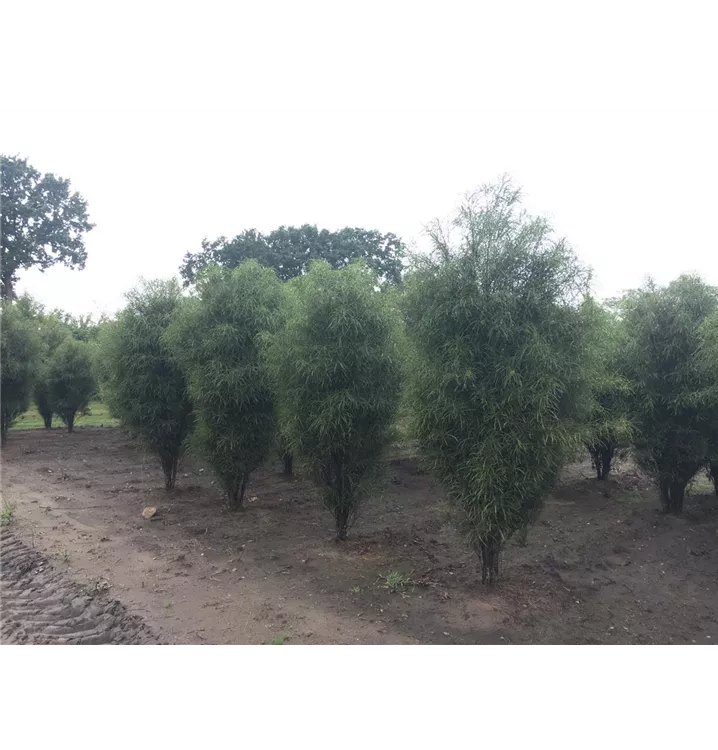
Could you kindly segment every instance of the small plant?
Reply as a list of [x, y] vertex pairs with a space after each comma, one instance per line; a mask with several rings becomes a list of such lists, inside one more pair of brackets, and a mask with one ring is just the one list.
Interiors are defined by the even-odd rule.
[[168, 610], [172, 608], [173, 604], [174, 603], [170, 600], [166, 600], [164, 603], [164, 608]]
[[0, 526], [9, 526], [14, 520], [16, 507], [14, 503], [8, 501], [5, 502], [0, 510]]
[[63, 548], [57, 555], [60, 561], [66, 564], [69, 564], [70, 560], [70, 555], [69, 551], [65, 548]]
[[350, 590], [352, 594], [357, 594], [361, 593], [361, 587], [359, 586], [352, 586]]
[[389, 571], [386, 575], [380, 576], [380, 579], [384, 581], [384, 588], [386, 588], [393, 592], [402, 591], [413, 583], [412, 582], [410, 575], [399, 571]]
[[267, 641], [264, 641], [262, 645], [285, 645], [288, 638], [288, 636], [284, 634], [280, 634], [280, 635], [272, 639], [268, 639]]

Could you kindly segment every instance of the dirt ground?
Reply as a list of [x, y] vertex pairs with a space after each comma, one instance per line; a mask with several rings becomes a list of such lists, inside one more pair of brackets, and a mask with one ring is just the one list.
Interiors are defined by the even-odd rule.
[[[3, 554], [3, 638], [7, 643], [6, 624], [12, 618], [15, 632], [22, 632], [23, 607], [9, 597], [7, 585], [39, 593], [47, 576], [65, 593], [45, 592], [45, 598], [60, 614], [43, 616], [36, 605], [30, 615], [53, 628], [57, 618], [68, 618], [79, 591], [93, 594], [80, 608], [81, 633], [68, 629], [77, 639], [102, 635], [101, 642], [226, 643], [348, 644], [657, 643], [713, 643], [718, 636], [718, 503], [705, 482], [689, 497], [683, 518], [660, 516], [653, 487], [631, 467], [620, 468], [608, 482], [596, 482], [588, 462], [570, 467], [523, 548], [511, 542], [503, 558], [502, 583], [493, 590], [480, 585], [476, 561], [452, 531], [449, 508], [437, 486], [412, 457], [398, 452], [391, 461], [386, 494], [368, 500], [346, 544], [334, 542], [332, 517], [313, 497], [311, 485], [301, 478], [285, 479], [280, 461], [253, 476], [244, 512], [228, 514], [207, 466], [185, 462], [175, 492], [165, 493], [160, 466], [118, 428], [84, 428], [71, 435], [60, 429], [13, 432], [1, 456], [4, 502], [14, 505], [14, 519], [3, 531], [4, 550], [30, 549], [38, 576], [21, 582]], [[121, 624], [103, 629], [87, 620], [87, 610], [97, 618], [112, 612]], [[411, 581], [396, 591], [385, 580], [396, 571], [406, 574]], [[124, 616], [143, 619], [144, 628], [124, 627]], [[141, 517], [146, 505], [159, 508], [152, 521]]]

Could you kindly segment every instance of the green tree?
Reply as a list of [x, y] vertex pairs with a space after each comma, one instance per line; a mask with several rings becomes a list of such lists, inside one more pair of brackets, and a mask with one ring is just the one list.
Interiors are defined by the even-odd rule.
[[175, 357], [185, 369], [197, 420], [194, 437], [227, 494], [230, 511], [242, 506], [245, 489], [251, 473], [266, 460], [276, 438], [276, 422], [268, 375], [259, 355], [258, 337], [261, 333], [274, 330], [280, 321], [282, 287], [274, 272], [253, 261], [246, 261], [228, 274], [215, 267], [209, 268], [197, 281], [197, 297], [189, 300], [167, 332], [167, 341]]
[[[405, 302], [407, 331], [413, 348], [410, 372], [410, 398], [414, 411], [414, 429], [427, 463], [456, 505], [461, 530], [481, 560], [483, 583], [498, 580], [501, 547], [515, 532], [525, 530], [536, 517], [561, 468], [580, 446], [588, 398], [585, 368], [589, 340], [587, 317], [580, 308], [586, 293], [588, 275], [564, 241], [555, 239], [548, 221], [528, 216], [520, 207], [520, 192], [506, 178], [467, 197], [448, 230], [435, 223], [430, 230], [435, 252], [407, 277]], [[461, 236], [456, 244], [450, 235], [455, 230]]]
[[698, 366], [703, 388], [699, 393], [697, 401], [702, 411], [702, 425], [706, 436], [708, 447], [707, 467], [708, 475], [714, 485], [715, 491], [718, 496], [718, 309], [706, 318], [699, 331], [700, 337], [700, 343], [698, 355]]
[[180, 288], [176, 280], [164, 281], [144, 282], [127, 295], [128, 304], [119, 314], [116, 322], [106, 327], [99, 340], [96, 358], [103, 397], [114, 416], [142, 440], [149, 450], [159, 457], [165, 477], [165, 489], [174, 489], [178, 465], [191, 425], [192, 407], [183, 371], [172, 355], [163, 337], [178, 311], [183, 300]]
[[111, 319], [103, 313], [96, 320], [91, 313], [87, 314], [73, 315], [70, 313], [57, 309], [50, 314], [55, 316], [64, 324], [75, 340], [91, 343], [97, 340], [104, 326], [111, 322]]
[[706, 381], [697, 357], [701, 344], [700, 327], [718, 305], [718, 289], [707, 285], [697, 277], [682, 276], [664, 288], [650, 282], [640, 290], [629, 293], [621, 300], [620, 307], [626, 328], [626, 339], [623, 354], [626, 372], [632, 384], [631, 411], [636, 430], [634, 441], [634, 453], [641, 467], [652, 474], [658, 483], [662, 510], [676, 514], [682, 512], [686, 485], [706, 461], [709, 451], [706, 427], [706, 405], [701, 394], [705, 393]]
[[37, 375], [33, 392], [34, 401], [47, 429], [51, 429], [55, 408], [50, 392], [48, 378], [49, 366], [57, 349], [71, 334], [70, 330], [57, 315], [44, 313], [44, 311], [40, 311], [37, 317], [39, 338], [41, 343], [41, 349]]
[[96, 390], [96, 384], [94, 379], [91, 352], [88, 344], [68, 337], [56, 350], [47, 368], [47, 379], [49, 394], [54, 410], [66, 425], [69, 432], [73, 432], [76, 415], [85, 409]]
[[281, 227], [265, 235], [254, 229], [247, 230], [231, 240], [223, 237], [211, 242], [205, 239], [199, 252], [186, 254], [180, 272], [186, 285], [192, 284], [201, 270], [212, 263], [225, 268], [234, 268], [247, 259], [254, 259], [265, 265], [274, 269], [280, 279], [285, 281], [306, 273], [313, 260], [326, 260], [332, 268], [341, 268], [358, 259], [363, 259], [376, 274], [380, 281], [396, 285], [401, 281], [405, 248], [401, 240], [391, 233], [383, 234], [377, 231], [348, 227], [335, 232], [309, 225], [298, 227]]
[[69, 181], [51, 174], [42, 175], [24, 159], [2, 155], [0, 159], [0, 204], [2, 208], [0, 235], [0, 278], [2, 298], [14, 298], [13, 288], [20, 270], [35, 267], [44, 270], [58, 263], [74, 268], [84, 268], [86, 257], [83, 236], [95, 226], [89, 222], [86, 201], [76, 192], [71, 192]]
[[26, 309], [9, 301], [3, 301], [0, 310], [0, 433], [3, 444], [6, 440], [9, 428], [18, 417], [28, 409], [34, 378], [37, 368], [40, 346], [36, 322]]
[[377, 293], [375, 276], [362, 264], [353, 264], [342, 270], [332, 270], [327, 262], [314, 262], [308, 274], [293, 281], [288, 291], [287, 323], [279, 332], [267, 339], [267, 358], [272, 372], [282, 430], [292, 452], [309, 471], [323, 491], [324, 502], [334, 515], [338, 540], [346, 539], [347, 531], [357, 512], [361, 497], [372, 488], [381, 468], [381, 456], [388, 442], [400, 394], [400, 319], [390, 295]]
[[611, 471], [613, 460], [618, 450], [629, 445], [633, 430], [628, 414], [631, 389], [630, 383], [621, 370], [620, 358], [625, 346], [625, 332], [622, 322], [615, 312], [599, 305], [590, 298], [584, 305], [583, 311], [590, 319], [588, 329], [591, 335], [589, 364], [591, 398], [586, 427], [587, 437], [586, 444], [599, 480], [605, 480]]

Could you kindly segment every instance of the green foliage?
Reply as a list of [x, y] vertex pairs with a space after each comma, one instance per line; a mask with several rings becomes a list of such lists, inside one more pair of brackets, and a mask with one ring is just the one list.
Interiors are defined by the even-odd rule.
[[138, 436], [150, 450], [159, 457], [164, 472], [166, 490], [174, 488], [178, 464], [191, 424], [192, 406], [183, 372], [172, 355], [163, 337], [183, 301], [180, 288], [175, 280], [143, 283], [127, 295], [128, 303], [118, 316], [116, 322], [105, 327], [98, 344], [96, 360], [103, 398], [120, 422]]
[[356, 515], [361, 498], [371, 487], [380, 470], [380, 458], [390, 439], [390, 430], [398, 404], [401, 381], [400, 320], [390, 294], [377, 292], [375, 277], [362, 262], [335, 271], [325, 262], [312, 263], [308, 274], [292, 281], [288, 290], [287, 323], [281, 331], [267, 339], [267, 358], [272, 372], [282, 432], [290, 450], [309, 471], [322, 490], [325, 503], [335, 516], [338, 540], [345, 539], [349, 525]]
[[259, 355], [258, 334], [274, 331], [280, 322], [282, 287], [274, 272], [253, 261], [246, 261], [228, 274], [213, 266], [200, 276], [197, 285], [198, 297], [189, 300], [167, 332], [167, 339], [174, 356], [186, 371], [197, 420], [195, 438], [227, 494], [231, 510], [241, 506], [248, 477], [266, 459], [275, 439], [276, 423], [268, 375]]
[[36, 322], [27, 308], [7, 300], [2, 302], [0, 310], [0, 433], [3, 443], [7, 438], [7, 433], [9, 428], [17, 418], [27, 410], [31, 397], [33, 384], [39, 362], [40, 344]]
[[697, 359], [697, 365], [704, 387], [703, 391], [698, 396], [702, 405], [703, 427], [708, 445], [708, 475], [713, 483], [716, 494], [718, 495], [718, 309], [705, 319], [700, 329], [700, 344]]
[[706, 399], [710, 383], [698, 357], [702, 343], [701, 325], [718, 308], [718, 290], [691, 276], [682, 276], [664, 288], [650, 282], [643, 288], [629, 293], [620, 301], [619, 308], [625, 321], [626, 335], [622, 356], [626, 373], [632, 383], [631, 412], [636, 428], [634, 447], [639, 464], [656, 478], [660, 489], [662, 507], [666, 512], [681, 513], [686, 485], [707, 459], [710, 450], [707, 426], [708, 406]]
[[40, 308], [37, 315], [38, 332], [41, 344], [41, 351], [36, 380], [33, 393], [34, 402], [44, 422], [46, 428], [51, 428], [53, 416], [56, 409], [50, 393], [48, 378], [49, 367], [56, 350], [71, 334], [66, 324], [55, 314], [47, 314]]
[[90, 314], [73, 315], [61, 310], [55, 310], [50, 314], [55, 317], [67, 328], [69, 332], [76, 340], [91, 343], [97, 340], [104, 327], [108, 325], [111, 321], [106, 315], [102, 314], [96, 319]]
[[583, 305], [583, 312], [587, 317], [591, 340], [589, 349], [590, 359], [587, 365], [587, 371], [590, 375], [591, 400], [586, 422], [586, 444], [599, 480], [606, 479], [611, 469], [614, 457], [619, 449], [628, 446], [633, 430], [628, 414], [631, 389], [630, 383], [621, 371], [620, 358], [625, 346], [625, 327], [616, 312], [596, 304], [590, 297]]
[[73, 431], [77, 413], [86, 409], [96, 389], [93, 373], [91, 352], [88, 344], [68, 338], [56, 349], [47, 369], [47, 380], [49, 393], [55, 412], [67, 426], [69, 433]]
[[74, 268], [84, 268], [86, 258], [84, 235], [93, 228], [88, 218], [86, 201], [76, 192], [71, 193], [69, 181], [51, 174], [42, 175], [24, 159], [2, 155], [0, 159], [0, 204], [2, 208], [0, 236], [0, 278], [2, 298], [13, 299], [13, 289], [19, 270], [32, 267], [48, 268], [58, 263]]
[[391, 233], [383, 234], [376, 231], [348, 227], [335, 232], [309, 225], [298, 227], [281, 227], [265, 235], [253, 229], [247, 230], [230, 241], [223, 236], [212, 242], [204, 239], [200, 253], [188, 253], [180, 270], [186, 285], [193, 283], [202, 269], [211, 264], [216, 264], [224, 268], [234, 268], [247, 259], [254, 259], [265, 265], [274, 269], [280, 279], [285, 281], [306, 273], [313, 260], [325, 260], [334, 268], [341, 268], [358, 259], [363, 259], [382, 281], [392, 284], [400, 284], [405, 248], [401, 240]]
[[10, 526], [13, 522], [15, 518], [16, 505], [10, 501], [3, 498], [0, 505], [0, 527], [5, 526]]
[[[407, 277], [405, 302], [407, 331], [413, 347], [410, 375], [410, 398], [414, 411], [414, 429], [427, 463], [457, 508], [462, 531], [482, 561], [482, 580], [492, 582], [498, 578], [501, 545], [535, 518], [547, 493], [552, 489], [562, 464], [579, 448], [588, 400], [585, 367], [588, 356], [588, 317], [580, 310], [587, 286], [587, 274], [563, 240], [555, 240], [546, 220], [529, 216], [520, 208], [520, 193], [506, 179], [468, 196], [448, 230], [435, 223], [430, 231], [436, 251]], [[450, 232], [459, 231], [458, 243], [453, 245]]]

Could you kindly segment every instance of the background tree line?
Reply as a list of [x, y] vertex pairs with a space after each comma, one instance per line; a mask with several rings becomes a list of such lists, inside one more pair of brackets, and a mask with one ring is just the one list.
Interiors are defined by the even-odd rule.
[[205, 242], [200, 253], [187, 256], [181, 270], [188, 293], [174, 281], [143, 283], [129, 294], [126, 308], [83, 341], [63, 317], [34, 308], [28, 299], [2, 303], [2, 392], [3, 434], [33, 396], [72, 429], [75, 414], [86, 405], [96, 379], [114, 414], [158, 456], [168, 490], [174, 486], [179, 461], [189, 445], [209, 462], [232, 510], [240, 509], [251, 473], [278, 451], [291, 454], [317, 485], [319, 495], [333, 516], [338, 540], [344, 540], [363, 500], [380, 497], [384, 450], [392, 439], [399, 403], [404, 403], [424, 461], [455, 505], [459, 527], [480, 561], [483, 581], [497, 581], [504, 544], [516, 533], [525, 537], [565, 464], [587, 450], [600, 481], [610, 474], [616, 455], [627, 450], [654, 480], [662, 510], [681, 514], [688, 485], [704, 469], [715, 482], [718, 471], [718, 290], [694, 276], [684, 276], [663, 287], [650, 282], [602, 305], [590, 296], [590, 275], [564, 239], [556, 237], [549, 223], [522, 210], [520, 191], [505, 178], [468, 195], [449, 223], [430, 225], [431, 253], [405, 261], [403, 244], [394, 236], [354, 229], [333, 233], [311, 227], [281, 228], [266, 236], [250, 230], [230, 241]]

